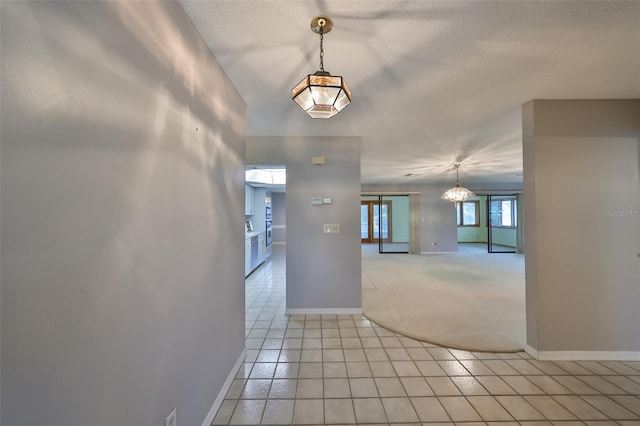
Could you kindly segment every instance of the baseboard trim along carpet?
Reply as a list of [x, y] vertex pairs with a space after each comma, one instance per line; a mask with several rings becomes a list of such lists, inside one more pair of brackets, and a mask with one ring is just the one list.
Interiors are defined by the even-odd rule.
[[391, 324], [383, 320], [379, 320], [374, 316], [370, 316], [365, 311], [364, 316], [371, 321], [389, 330], [401, 335], [420, 341], [444, 347], [451, 349], [474, 352], [488, 352], [511, 353], [515, 353], [523, 351], [523, 348], [515, 343], [502, 346], [503, 345], [494, 345], [491, 347], [484, 347], [481, 343], [471, 344], [460, 344], [450, 340], [429, 339], [422, 335], [414, 333], [395, 327]]
[[247, 353], [246, 349], [244, 349], [235, 364], [225, 382], [222, 388], [218, 394], [202, 424], [202, 426], [210, 426], [213, 421], [218, 410], [222, 404], [227, 393], [232, 384], [234, 379], [243, 363], [246, 357]]
[[290, 309], [288, 307], [285, 311], [285, 315], [361, 315], [363, 312], [362, 308], [347, 308], [325, 309], [309, 309], [301, 308], [303, 309], [295, 308]]
[[436, 252], [432, 251], [423, 251], [419, 253], [422, 255], [427, 255], [450, 254], [456, 254], [459, 252], [447, 251], [440, 251]]
[[[640, 352], [630, 351], [537, 351], [538, 356], [536, 358], [543, 361], [640, 361]], [[530, 355], [535, 356], [528, 351], [527, 351]]]

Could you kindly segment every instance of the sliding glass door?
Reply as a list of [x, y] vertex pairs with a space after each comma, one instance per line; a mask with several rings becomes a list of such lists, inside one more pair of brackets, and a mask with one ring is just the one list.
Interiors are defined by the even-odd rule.
[[487, 209], [488, 253], [515, 253], [517, 246], [518, 209], [516, 196], [503, 196], [487, 195]]
[[399, 196], [363, 196], [361, 199], [361, 243], [378, 243], [380, 253], [409, 253], [409, 231], [410, 227], [409, 212], [409, 195], [401, 195]]
[[379, 227], [382, 231], [382, 238], [379, 239], [379, 253], [409, 253], [410, 218], [409, 213], [409, 195], [395, 195], [393, 196], [379, 196], [379, 205], [383, 207], [379, 219]]

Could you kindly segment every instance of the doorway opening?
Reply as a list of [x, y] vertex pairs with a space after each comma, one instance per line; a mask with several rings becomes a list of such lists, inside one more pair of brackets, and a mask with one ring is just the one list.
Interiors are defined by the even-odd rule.
[[283, 243], [285, 232], [284, 192], [286, 184], [286, 167], [278, 165], [247, 165], [245, 175], [245, 279], [263, 264], [267, 264], [270, 258], [273, 244]]
[[361, 200], [361, 243], [366, 244], [377, 244], [379, 253], [409, 253], [410, 247], [410, 222], [409, 195], [362, 195]]
[[463, 202], [458, 202], [456, 206], [457, 236], [459, 244], [468, 244], [483, 245], [488, 253], [522, 253], [523, 242], [521, 194], [489, 194], [487, 195], [479, 195]]

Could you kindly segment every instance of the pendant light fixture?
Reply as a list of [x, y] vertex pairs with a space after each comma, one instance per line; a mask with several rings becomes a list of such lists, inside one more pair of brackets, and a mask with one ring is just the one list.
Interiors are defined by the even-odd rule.
[[324, 58], [323, 35], [331, 31], [333, 24], [331, 19], [325, 16], [317, 16], [311, 22], [311, 30], [320, 35], [320, 70], [313, 74], [309, 74], [292, 89], [292, 99], [313, 118], [322, 118], [327, 119], [332, 117], [338, 113], [351, 102], [351, 93], [346, 84], [341, 76], [333, 76], [328, 72], [324, 70], [323, 56]]
[[441, 198], [450, 201], [455, 202], [459, 202], [464, 201], [476, 195], [473, 192], [459, 185], [459, 170], [460, 164], [455, 164], [456, 172], [456, 186], [448, 190], [443, 194]]

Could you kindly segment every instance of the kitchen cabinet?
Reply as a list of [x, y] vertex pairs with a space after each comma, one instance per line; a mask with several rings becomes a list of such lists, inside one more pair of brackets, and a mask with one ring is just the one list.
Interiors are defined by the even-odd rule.
[[245, 277], [249, 275], [252, 271], [251, 264], [251, 238], [249, 237], [250, 238], [245, 238]]
[[258, 259], [259, 259], [258, 263], [261, 264], [266, 258], [266, 235], [265, 233], [261, 233], [258, 237]]
[[253, 187], [249, 185], [245, 185], [245, 216], [253, 216], [255, 211], [255, 191]]
[[245, 277], [246, 277], [265, 261], [270, 255], [270, 247], [266, 247], [266, 232], [251, 232], [246, 234], [245, 235]]
[[251, 269], [252, 271], [256, 269], [260, 264], [260, 261], [258, 255], [258, 237], [259, 236], [255, 235], [251, 237]]

